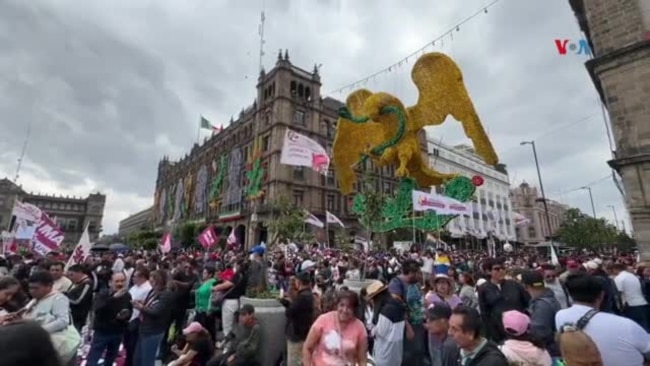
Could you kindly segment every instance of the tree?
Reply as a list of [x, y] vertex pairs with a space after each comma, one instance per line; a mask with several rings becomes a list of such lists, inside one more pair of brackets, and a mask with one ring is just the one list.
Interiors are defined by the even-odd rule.
[[383, 221], [383, 212], [386, 202], [386, 198], [378, 187], [376, 178], [371, 172], [364, 170], [360, 178], [361, 184], [361, 192], [354, 197], [353, 204], [353, 211], [358, 214], [361, 225], [367, 230], [369, 235], [367, 239], [375, 245], [378, 245], [374, 241], [375, 226], [379, 223]]
[[197, 242], [197, 237], [200, 232], [199, 227], [196, 223], [192, 222], [184, 222], [178, 226], [173, 230], [173, 234], [174, 242], [180, 243], [182, 247], [187, 248], [194, 246]]
[[562, 243], [575, 248], [586, 248], [593, 249], [610, 246], [615, 246], [625, 243], [630, 244], [624, 237], [628, 236], [624, 233], [620, 233], [615, 226], [609, 223], [605, 219], [599, 218], [597, 219], [583, 213], [577, 208], [567, 210], [565, 221], [561, 225], [556, 234], [557, 240]]
[[150, 230], [142, 230], [130, 234], [126, 239], [126, 244], [132, 248], [135, 249], [153, 250], [157, 248], [160, 242], [162, 236], [162, 232], [157, 232]]
[[267, 246], [271, 247], [279, 242], [285, 242], [298, 241], [304, 243], [314, 240], [314, 235], [310, 232], [306, 232], [306, 225], [305, 221], [306, 215], [304, 209], [292, 203], [288, 197], [284, 196], [280, 196], [268, 203], [271, 213], [271, 219], [269, 222], [268, 227], [271, 234]]

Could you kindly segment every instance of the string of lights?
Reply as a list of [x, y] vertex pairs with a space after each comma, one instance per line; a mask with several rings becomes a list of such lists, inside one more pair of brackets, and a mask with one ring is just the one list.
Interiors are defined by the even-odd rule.
[[403, 64], [408, 63], [409, 59], [424, 53], [430, 47], [434, 47], [436, 42], [442, 41], [446, 36], [451, 36], [453, 40], [453, 32], [457, 32], [460, 31], [460, 27], [473, 19], [479, 15], [488, 13], [488, 9], [498, 3], [501, 0], [495, 0], [490, 3], [450, 28], [446, 31], [417, 50], [396, 62], [372, 74], [356, 81], [333, 90], [325, 94], [327, 96], [332, 96], [333, 94], [340, 93], [346, 90], [350, 90], [362, 84], [364, 84], [382, 74], [390, 72], [394, 69], [402, 66]]

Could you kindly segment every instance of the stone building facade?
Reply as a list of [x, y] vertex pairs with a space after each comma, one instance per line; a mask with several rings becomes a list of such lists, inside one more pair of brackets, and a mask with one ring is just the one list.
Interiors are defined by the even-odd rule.
[[588, 40], [593, 56], [586, 64], [594, 84], [608, 110], [616, 149], [609, 164], [621, 176], [635, 238], [639, 246], [641, 256], [645, 260], [650, 260], [650, 54], [650, 2], [646, 0], [569, 0], [581, 28]]
[[79, 240], [87, 224], [88, 225], [90, 240], [95, 241], [99, 236], [102, 230], [102, 222], [106, 200], [106, 196], [100, 193], [95, 193], [85, 197], [74, 197], [57, 195], [39, 194], [28, 192], [8, 179], [0, 179], [0, 226], [1, 230], [8, 230], [12, 220], [12, 211], [15, 200], [32, 204], [38, 207], [49, 215], [66, 234], [62, 245], [74, 246]]
[[[259, 74], [256, 97], [252, 105], [242, 110], [237, 118], [231, 120], [228, 126], [200, 145], [195, 144], [189, 153], [176, 162], [165, 157], [159, 162], [153, 211], [154, 225], [159, 228], [186, 221], [203, 222], [213, 224], [218, 235], [228, 235], [232, 229], [240, 243], [250, 246], [268, 239], [268, 223], [271, 216], [268, 204], [269, 200], [284, 196], [324, 221], [326, 209], [336, 215], [353, 231], [358, 230], [346, 196], [340, 194], [333, 169], [325, 176], [310, 169], [279, 164], [285, 131], [290, 129], [316, 140], [331, 153], [338, 111], [344, 104], [337, 100], [321, 96], [321, 82], [317, 67], [310, 72], [293, 66], [286, 51], [279, 54], [274, 68], [267, 72], [263, 71]], [[376, 170], [378, 189], [392, 190], [396, 186], [389, 169]], [[251, 191], [251, 173], [258, 157], [263, 172], [260, 196]], [[317, 239], [324, 240], [325, 232], [317, 229]]]
[[134, 214], [127, 217], [119, 222], [118, 231], [118, 236], [125, 237], [132, 233], [143, 230], [153, 230], [153, 206]]
[[[472, 147], [467, 145], [447, 146], [436, 140], [428, 139], [429, 166], [442, 173], [458, 173], [469, 178], [478, 175], [484, 178], [485, 183], [476, 189], [475, 200], [472, 204], [473, 214], [471, 218], [467, 216], [460, 216], [451, 221], [447, 228], [454, 237], [469, 234], [480, 237], [486, 237], [489, 232], [497, 239], [501, 241], [516, 241], [515, 229], [512, 217], [512, 204], [510, 198], [510, 186], [508, 172], [505, 165], [499, 164], [494, 167], [488, 165], [477, 155]], [[434, 187], [435, 192], [442, 193], [442, 187]]]
[[547, 241], [550, 237], [555, 235], [557, 231], [566, 218], [566, 214], [569, 208], [568, 206], [552, 200], [547, 199], [550, 221], [550, 230], [546, 219], [544, 205], [536, 187], [531, 187], [528, 183], [524, 182], [520, 186], [510, 190], [510, 197], [513, 207], [513, 211], [526, 217], [530, 222], [528, 225], [515, 227], [517, 241], [526, 245], [532, 245], [541, 243]]

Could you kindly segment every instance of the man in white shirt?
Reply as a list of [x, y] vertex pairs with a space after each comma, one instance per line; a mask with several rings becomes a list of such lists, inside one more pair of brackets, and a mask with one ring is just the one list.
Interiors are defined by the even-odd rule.
[[53, 290], [60, 292], [67, 292], [72, 286], [72, 281], [65, 276], [64, 275], [64, 269], [65, 265], [61, 262], [52, 262], [49, 266], [48, 270], [54, 279]]
[[[604, 366], [643, 366], [645, 360], [650, 360], [650, 335], [641, 326], [629, 319], [609, 313], [597, 312], [587, 323], [583, 329], [584, 333], [590, 337], [598, 349]], [[604, 296], [604, 285], [598, 278], [584, 273], [568, 275], [566, 282], [566, 287], [573, 301], [573, 305], [566, 309], [560, 310], [555, 317], [556, 329], [560, 330], [566, 325], [574, 325], [591, 310], [599, 308]]]
[[[138, 267], [134, 272], [132, 277], [134, 284], [129, 291], [133, 301], [145, 302], [146, 298], [152, 292], [152, 287], [149, 281], [149, 271], [144, 267]], [[134, 308], [130, 320], [129, 325], [124, 337], [124, 342], [126, 353], [126, 359], [125, 366], [133, 366], [135, 353], [139, 330], [138, 330], [140, 311]]]
[[628, 318], [636, 322], [648, 332], [650, 332], [650, 319], [648, 319], [650, 308], [644, 295], [642, 285], [640, 279], [633, 274], [628, 272], [625, 265], [618, 263], [614, 263], [609, 268], [614, 276], [614, 281], [622, 299], [623, 307], [623, 315]]

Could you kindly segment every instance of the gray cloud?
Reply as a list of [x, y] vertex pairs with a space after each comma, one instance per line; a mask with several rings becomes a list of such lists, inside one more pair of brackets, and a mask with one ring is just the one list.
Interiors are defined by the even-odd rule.
[[[0, 137], [0, 175], [12, 175], [29, 120], [34, 128], [25, 165], [25, 184], [32, 183], [38, 191], [38, 180], [48, 179], [61, 189], [87, 186], [111, 191], [105, 228], [114, 230], [120, 217], [142, 209], [131, 203], [136, 197], [139, 205], [151, 199], [158, 159], [165, 153], [177, 158], [193, 145], [200, 113], [220, 125], [254, 100], [258, 68], [258, 30], [261, 2], [226, 1], [131, 1], [91, 2], [36, 0], [31, 1], [7, 0], [0, 3], [0, 106], [2, 133]], [[596, 95], [580, 56], [557, 56], [553, 38], [580, 38], [568, 1], [530, 2], [503, 1], [463, 26], [430, 49], [449, 53], [462, 67], [468, 89], [503, 161], [517, 182], [537, 182], [530, 147], [518, 147], [520, 141], [536, 139], [548, 196], [564, 200], [590, 212], [587, 194], [559, 193], [592, 182], [607, 174], [608, 147]], [[323, 93], [366, 76], [404, 57], [485, 4], [488, 0], [417, 2], [393, 1], [279, 0], [267, 1], [266, 54], [264, 62], [267, 69], [273, 66], [278, 48], [289, 48], [292, 63], [309, 70], [322, 62]], [[409, 76], [412, 61], [368, 81], [363, 87], [395, 93], [410, 103], [417, 98]], [[608, 204], [615, 204], [623, 214], [620, 196], [608, 180], [593, 186], [600, 215], [612, 216]], [[461, 126], [452, 120], [429, 132], [449, 144], [465, 142]], [[582, 122], [569, 123], [593, 114], [598, 115]], [[333, 96], [344, 100], [348, 90]]]

